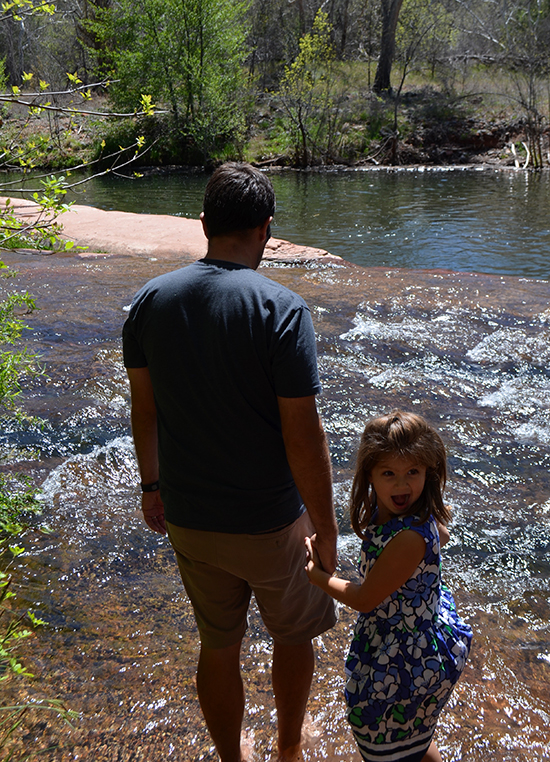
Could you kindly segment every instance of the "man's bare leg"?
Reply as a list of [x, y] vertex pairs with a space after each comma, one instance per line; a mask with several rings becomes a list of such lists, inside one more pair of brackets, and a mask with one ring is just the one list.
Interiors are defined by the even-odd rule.
[[211, 649], [201, 646], [197, 675], [197, 687], [201, 708], [210, 733], [222, 762], [246, 762], [241, 749], [240, 740], [245, 701], [243, 684], [240, 671], [240, 654], [241, 642], [236, 645], [220, 649]]
[[301, 731], [310, 690], [314, 667], [314, 653], [311, 641], [292, 646], [275, 643], [273, 655], [272, 681], [278, 718], [278, 762], [295, 762], [302, 759], [301, 748]]

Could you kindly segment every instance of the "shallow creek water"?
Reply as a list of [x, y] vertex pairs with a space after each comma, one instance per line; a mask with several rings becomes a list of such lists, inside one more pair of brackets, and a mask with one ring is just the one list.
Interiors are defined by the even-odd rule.
[[[421, 412], [438, 426], [448, 447], [450, 474], [447, 497], [454, 507], [452, 538], [444, 553], [444, 573], [461, 612], [475, 630], [475, 644], [466, 672], [440, 722], [437, 736], [444, 760], [518, 762], [550, 759], [550, 376], [550, 282], [532, 279], [435, 271], [359, 267], [345, 264], [262, 267], [262, 272], [302, 294], [313, 310], [324, 393], [319, 400], [333, 456], [342, 574], [353, 575], [359, 545], [349, 529], [346, 506], [357, 439], [366, 418], [399, 406]], [[49, 377], [33, 381], [25, 394], [25, 408], [47, 419], [42, 430], [3, 430], [0, 442], [7, 467], [26, 471], [43, 486], [44, 522], [51, 533], [30, 529], [24, 539], [25, 553], [12, 566], [21, 601], [48, 623], [31, 643], [28, 665], [40, 680], [5, 683], [3, 703], [57, 697], [82, 714], [73, 730], [40, 715], [15, 734], [14, 747], [18, 752], [51, 748], [40, 757], [55, 762], [74, 760], [216, 760], [199, 708], [193, 683], [199, 639], [168, 542], [148, 531], [140, 519], [137, 472], [130, 438], [128, 389], [121, 361], [120, 329], [134, 291], [150, 277], [181, 265], [181, 261], [126, 259], [83, 260], [10, 254], [4, 260], [18, 270], [16, 286], [34, 293], [41, 309], [29, 318], [31, 347], [41, 353]], [[359, 758], [344, 718], [342, 661], [355, 616], [342, 608], [339, 625], [317, 641], [318, 660], [309, 709], [312, 721], [305, 759], [356, 762]], [[245, 725], [255, 737], [257, 760], [268, 760], [273, 747], [274, 707], [269, 681], [270, 642], [254, 610], [241, 657], [248, 684]]]

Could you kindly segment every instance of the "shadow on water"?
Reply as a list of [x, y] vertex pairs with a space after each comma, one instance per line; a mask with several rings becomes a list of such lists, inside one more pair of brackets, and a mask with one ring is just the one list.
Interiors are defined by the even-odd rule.
[[[532, 279], [380, 268], [364, 269], [343, 263], [329, 266], [262, 266], [262, 272], [304, 295], [313, 310], [324, 391], [320, 403], [333, 454], [343, 573], [353, 575], [359, 544], [349, 531], [346, 506], [357, 439], [366, 418], [398, 406], [421, 412], [439, 427], [449, 450], [450, 477], [447, 498], [454, 507], [453, 539], [444, 552], [445, 576], [476, 636], [471, 660], [439, 727], [438, 738], [444, 760], [519, 762], [550, 759], [550, 529], [550, 283]], [[129, 433], [128, 391], [121, 361], [120, 328], [133, 293], [146, 280], [181, 263], [132, 259], [83, 260], [6, 255], [7, 262], [19, 271], [16, 283], [34, 294], [41, 309], [30, 318], [32, 345], [43, 357], [50, 378], [29, 385], [24, 406], [47, 419], [42, 431], [3, 431], [1, 442], [11, 467], [25, 470], [43, 485], [44, 517], [52, 533], [29, 530], [24, 540], [26, 551], [13, 567], [23, 602], [49, 623], [31, 645], [29, 666], [40, 680], [9, 682], [4, 689], [7, 702], [59, 697], [82, 715], [73, 731], [41, 719], [20, 733], [14, 748], [30, 750], [59, 744], [43, 757], [52, 760], [216, 760], [199, 711], [194, 682], [198, 643], [195, 626], [167, 541], [145, 530], [138, 511], [137, 473]], [[357, 762], [358, 756], [344, 718], [342, 660], [355, 616], [343, 608], [338, 626], [318, 640], [318, 665], [309, 707], [314, 723], [305, 759]], [[274, 711], [269, 679], [270, 643], [255, 610], [243, 648], [243, 667], [248, 679], [246, 724], [255, 736], [258, 760], [270, 759]]]

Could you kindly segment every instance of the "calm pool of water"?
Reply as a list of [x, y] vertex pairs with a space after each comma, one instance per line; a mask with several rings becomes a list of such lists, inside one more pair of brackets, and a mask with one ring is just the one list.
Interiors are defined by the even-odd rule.
[[[370, 169], [361, 171], [305, 172], [284, 171], [268, 173], [276, 190], [278, 206], [272, 235], [300, 244], [322, 248], [362, 266], [381, 266], [491, 273], [543, 278], [550, 278], [550, 173], [528, 173], [505, 170], [445, 169], [391, 171]], [[162, 175], [155, 174], [136, 180], [112, 177], [95, 179], [70, 198], [77, 202], [111, 210], [199, 217], [207, 176], [202, 173], [174, 173]]]

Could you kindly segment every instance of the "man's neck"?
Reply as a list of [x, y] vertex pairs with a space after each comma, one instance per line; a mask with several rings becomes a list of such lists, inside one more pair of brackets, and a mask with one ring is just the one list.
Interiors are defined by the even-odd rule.
[[265, 244], [262, 246], [252, 232], [245, 231], [240, 233], [221, 236], [216, 236], [208, 240], [207, 258], [230, 262], [246, 266], [252, 269], [256, 269], [261, 261]]

